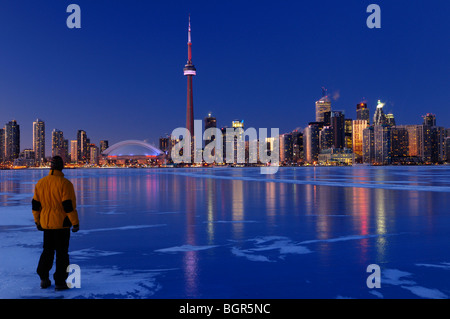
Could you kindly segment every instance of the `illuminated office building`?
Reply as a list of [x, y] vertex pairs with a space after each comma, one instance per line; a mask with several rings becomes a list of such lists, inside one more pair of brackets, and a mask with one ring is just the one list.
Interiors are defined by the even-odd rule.
[[352, 122], [353, 126], [352, 131], [352, 138], [353, 152], [355, 153], [357, 161], [363, 154], [363, 131], [368, 127], [368, 123], [367, 120], [361, 120], [359, 119]]
[[362, 103], [358, 103], [356, 107], [356, 115], [357, 115], [356, 119], [359, 120], [363, 120], [367, 121], [368, 126], [370, 123], [370, 114], [369, 110], [367, 106], [367, 103], [361, 102]]

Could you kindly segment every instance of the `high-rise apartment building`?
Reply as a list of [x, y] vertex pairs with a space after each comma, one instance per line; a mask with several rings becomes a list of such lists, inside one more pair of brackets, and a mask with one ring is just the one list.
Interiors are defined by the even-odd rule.
[[304, 153], [305, 158], [305, 162], [312, 164], [312, 163], [317, 162], [319, 153], [320, 151], [320, 147], [319, 136], [321, 128], [321, 123], [312, 122], [304, 129], [303, 138]]
[[88, 160], [88, 140], [86, 132], [83, 130], [78, 130], [77, 135], [77, 162], [82, 163], [86, 163]]
[[107, 140], [101, 140], [100, 143], [100, 154], [104, 154], [103, 153], [107, 148], [109, 148], [109, 141]]
[[37, 120], [33, 122], [33, 150], [35, 154], [35, 159], [36, 163], [41, 163], [45, 161], [45, 122], [39, 119], [37, 119]]
[[91, 144], [90, 147], [90, 156], [89, 158], [90, 164], [94, 165], [98, 165], [99, 163], [99, 149], [95, 144]]
[[71, 140], [70, 143], [70, 148], [71, 162], [73, 163], [77, 163], [78, 161], [78, 141], [76, 140]]
[[423, 126], [421, 125], [400, 125], [395, 127], [400, 128], [404, 128], [407, 130], [408, 140], [408, 157], [416, 157], [417, 159], [422, 158], [423, 148], [422, 149], [423, 141]]
[[279, 136], [280, 154], [280, 163], [291, 163], [293, 160], [293, 134], [291, 133], [286, 133]]
[[296, 163], [300, 162], [304, 160], [304, 156], [303, 137], [303, 133], [295, 129], [292, 133], [293, 153], [293, 162]]
[[55, 156], [61, 156], [64, 160], [66, 156], [66, 154], [64, 148], [64, 137], [63, 132], [57, 129], [53, 129], [52, 134], [52, 157]]
[[15, 159], [19, 158], [20, 150], [20, 126], [15, 119], [5, 124], [4, 131], [4, 161], [6, 162], [13, 163]]
[[170, 138], [167, 134], [165, 137], [160, 137], [159, 140], [159, 149], [164, 152], [168, 154], [169, 154], [170, 148]]

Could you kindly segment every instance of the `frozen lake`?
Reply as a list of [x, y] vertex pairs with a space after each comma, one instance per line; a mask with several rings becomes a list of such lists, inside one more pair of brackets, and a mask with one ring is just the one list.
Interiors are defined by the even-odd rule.
[[[450, 167], [359, 167], [282, 168], [274, 175], [261, 175], [259, 168], [169, 169], [91, 169], [64, 170], [66, 176], [76, 188], [81, 231], [71, 235], [70, 262], [81, 267], [81, 288], [62, 292], [39, 289], [39, 278], [35, 273], [42, 246], [42, 233], [36, 230], [31, 211], [31, 200], [35, 183], [42, 177], [48, 174], [48, 170], [0, 171], [0, 298], [297, 298], [450, 298]], [[381, 267], [381, 288], [368, 288], [366, 267], [375, 263]]]

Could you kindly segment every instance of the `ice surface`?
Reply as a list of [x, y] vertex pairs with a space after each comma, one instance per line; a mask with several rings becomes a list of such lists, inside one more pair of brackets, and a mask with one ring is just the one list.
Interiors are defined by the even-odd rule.
[[[448, 243], [450, 239], [450, 167], [435, 167], [280, 168], [277, 174], [269, 176], [259, 175], [259, 169], [217, 169], [67, 170], [66, 175], [75, 185], [81, 230], [71, 235], [70, 260], [81, 267], [81, 289], [75, 288], [65, 292], [55, 292], [52, 288], [44, 290], [39, 289], [39, 279], [35, 272], [42, 248], [42, 232], [36, 231], [30, 205], [34, 184], [47, 173], [42, 170], [0, 171], [0, 298], [385, 298], [450, 298]], [[366, 285], [368, 264], [378, 264], [381, 268], [381, 289], [369, 289]]]
[[406, 272], [396, 269], [386, 269], [382, 271], [383, 275], [381, 282], [382, 284], [393, 285], [399, 286], [404, 289], [408, 290], [415, 295], [421, 298], [438, 299], [446, 299], [450, 297], [445, 294], [437, 289], [432, 288], [428, 288], [420, 286], [414, 281], [407, 279], [402, 279], [405, 277], [410, 277], [414, 276], [410, 273]]
[[180, 252], [197, 251], [209, 249], [217, 247], [219, 247], [214, 245], [208, 246], [196, 246], [188, 245], [184, 245], [182, 246], [166, 248], [155, 250], [157, 252], [171, 253], [176, 252]]
[[424, 287], [418, 286], [402, 286], [402, 288], [409, 290], [414, 294], [418, 296], [418, 297], [432, 299], [447, 299], [450, 297], [436, 289], [432, 289]]

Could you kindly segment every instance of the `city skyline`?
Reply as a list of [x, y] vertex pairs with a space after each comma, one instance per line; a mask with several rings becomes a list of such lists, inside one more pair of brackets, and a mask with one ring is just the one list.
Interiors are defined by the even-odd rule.
[[[385, 102], [386, 111], [394, 113], [398, 124], [420, 124], [425, 113], [435, 113], [440, 126], [450, 127], [448, 110], [441, 103], [450, 99], [448, 91], [441, 89], [449, 75], [445, 72], [448, 43], [439, 41], [445, 33], [435, 22], [448, 23], [445, 19], [436, 19], [444, 10], [438, 11], [420, 4], [396, 5], [381, 1], [383, 24], [380, 30], [369, 30], [365, 24], [367, 3], [343, 8], [328, 1], [322, 11], [314, 3], [303, 6], [291, 2], [276, 6], [261, 6], [243, 5], [240, 12], [233, 12], [236, 3], [212, 6], [202, 2], [190, 5], [184, 4], [169, 12], [163, 3], [155, 6], [163, 11], [160, 17], [145, 4], [121, 5], [116, 1], [108, 7], [80, 1], [84, 26], [79, 30], [68, 30], [62, 22], [67, 15], [57, 7], [46, 4], [31, 4], [20, 17], [4, 17], [1, 23], [6, 23], [15, 31], [9, 36], [1, 35], [6, 46], [5, 59], [18, 53], [28, 71], [19, 74], [12, 66], [3, 64], [4, 69], [0, 119], [1, 125], [15, 118], [21, 126], [22, 149], [32, 148], [31, 122], [38, 118], [46, 122], [49, 133], [54, 127], [65, 131], [67, 140], [73, 140], [80, 127], [88, 132], [94, 142], [107, 138], [112, 143], [127, 139], [142, 139], [156, 145], [159, 137], [185, 124], [185, 80], [179, 70], [180, 61], [185, 60], [186, 28], [189, 13], [195, 17], [196, 43], [196, 60], [202, 71], [196, 78], [195, 119], [203, 119], [210, 111], [217, 118], [218, 126], [228, 125], [236, 118], [243, 118], [250, 127], [280, 127], [280, 133], [288, 132], [298, 127], [305, 128], [314, 118], [314, 103], [320, 95], [320, 87], [327, 87], [334, 110], [343, 110], [348, 118], [356, 119], [354, 105], [366, 100], [372, 116], [379, 98]], [[42, 23], [31, 33], [34, 18], [31, 11], [37, 6], [45, 7], [49, 16], [56, 18]], [[127, 20], [123, 28], [113, 25], [110, 33], [101, 28], [109, 18], [118, 16], [117, 8], [124, 10]], [[26, 40], [35, 35], [42, 37], [43, 44], [32, 57], [24, 47]], [[131, 16], [142, 17], [142, 10], [149, 14], [144, 22], [133, 24], [128, 21]], [[8, 3], [4, 12], [17, 9], [18, 4]], [[413, 13], [420, 14], [420, 21], [407, 21]], [[342, 24], [349, 14], [354, 18], [349, 25]], [[54, 57], [55, 51], [67, 56], [63, 59]], [[414, 45], [427, 40], [428, 48]], [[274, 64], [275, 68], [264, 67], [264, 61]], [[423, 15], [432, 9], [434, 18]], [[47, 155], [50, 137], [46, 134]], [[317, 58], [309, 50], [317, 48]], [[44, 66], [50, 69], [48, 74], [41, 71]], [[17, 90], [26, 86], [26, 94]], [[404, 71], [412, 68], [416, 75]], [[397, 50], [392, 56], [391, 45]], [[256, 8], [255, 17], [249, 13]]]

